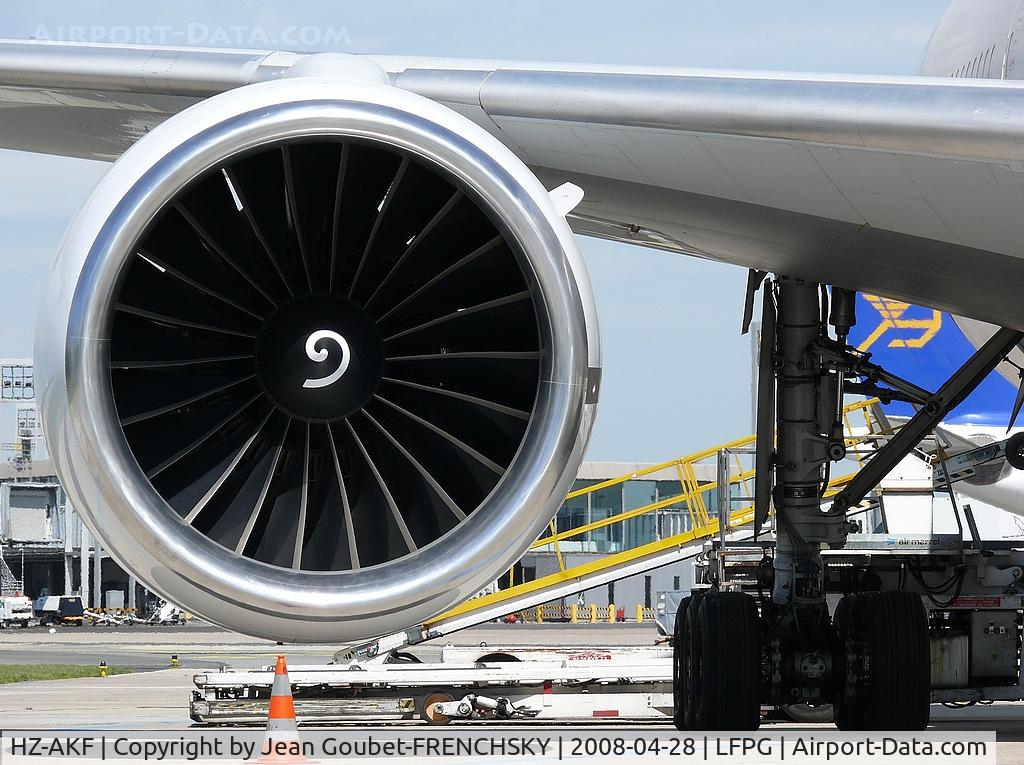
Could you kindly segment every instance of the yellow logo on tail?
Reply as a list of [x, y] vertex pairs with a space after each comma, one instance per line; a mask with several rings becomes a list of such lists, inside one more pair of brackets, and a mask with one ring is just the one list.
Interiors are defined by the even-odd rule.
[[916, 307], [906, 302], [865, 294], [864, 296], [871, 305], [881, 315], [881, 321], [872, 333], [859, 345], [858, 350], [867, 351], [891, 330], [913, 330], [912, 337], [895, 337], [887, 343], [889, 348], [922, 348], [933, 339], [942, 327], [942, 312], [937, 310], [923, 309], [917, 310], [930, 311], [930, 318], [903, 318], [908, 310]]

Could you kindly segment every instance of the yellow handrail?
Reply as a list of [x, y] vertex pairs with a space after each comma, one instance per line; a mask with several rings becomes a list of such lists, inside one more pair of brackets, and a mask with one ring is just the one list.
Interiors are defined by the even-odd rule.
[[[454, 617], [482, 609], [490, 605], [531, 593], [545, 590], [549, 587], [596, 572], [617, 566], [704, 538], [712, 537], [718, 533], [718, 522], [717, 518], [706, 526], [600, 558], [572, 568], [564, 570], [487, 595], [469, 600], [430, 621], [427, 626]], [[742, 509], [731, 514], [730, 523], [733, 529], [748, 524], [753, 521], [753, 508]]]
[[[739, 509], [729, 509], [729, 528], [735, 529], [753, 522], [753, 468], [743, 469], [741, 451], [754, 446], [755, 436], [747, 436], [699, 452], [575, 490], [567, 495], [566, 500], [574, 499], [669, 469], [679, 476], [680, 493], [558, 533], [553, 521], [548, 535], [537, 540], [529, 549], [534, 550], [553, 545], [559, 570], [553, 574], [511, 586], [490, 595], [471, 599], [431, 621], [435, 623], [509, 600], [600, 571], [606, 570], [701, 539], [707, 539], [719, 533], [717, 509], [708, 510], [704, 495], [719, 489], [717, 479], [701, 483], [697, 471], [698, 464], [705, 460], [716, 459], [723, 449], [731, 452], [736, 464], [730, 468], [728, 484], [730, 508], [734, 499], [746, 503]], [[603, 556], [595, 560], [567, 569], [559, 543], [638, 518], [668, 507], [677, 507], [686, 511], [691, 527], [674, 535]], [[856, 446], [878, 435], [891, 432], [878, 414], [878, 398], [848, 404], [843, 410], [847, 447]], [[850, 481], [854, 474], [833, 477], [824, 495], [832, 496]], [[864, 420], [863, 426], [855, 427], [853, 418], [859, 415]], [[853, 455], [857, 463], [862, 464], [861, 456]], [[752, 454], [746, 456], [752, 464]]]
[[[754, 436], [747, 436], [684, 457], [650, 466], [634, 472], [575, 490], [567, 495], [566, 500], [577, 498], [668, 469], [675, 469], [679, 477], [681, 492], [670, 497], [662, 498], [648, 504], [579, 526], [543, 537], [530, 546], [531, 551], [624, 522], [667, 507], [677, 506], [685, 508], [689, 514], [692, 528], [706, 526], [712, 519], [703, 496], [718, 489], [717, 479], [701, 483], [696, 473], [696, 465], [705, 459], [716, 458], [721, 450], [732, 451], [738, 469], [742, 467], [738, 450], [753, 446], [756, 440]], [[842, 411], [847, 432], [845, 441], [848, 447], [857, 445], [879, 432], [879, 423], [874, 411], [879, 399], [871, 399], [847, 405]], [[740, 489], [738, 497], [752, 502], [754, 469], [730, 471], [729, 487], [731, 495], [734, 486]], [[864, 434], [855, 431], [851, 416], [861, 414], [865, 422]]]

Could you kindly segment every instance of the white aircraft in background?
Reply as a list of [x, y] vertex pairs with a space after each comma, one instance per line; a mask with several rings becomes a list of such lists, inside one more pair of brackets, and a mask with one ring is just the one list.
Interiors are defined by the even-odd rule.
[[[514, 562], [551, 519], [582, 458], [599, 393], [601, 363], [593, 298], [572, 232], [728, 262], [751, 269], [751, 298], [766, 274], [759, 422], [758, 520], [772, 495], [779, 520], [771, 597], [758, 608], [742, 593], [710, 592], [677, 629], [677, 726], [734, 729], [757, 727], [761, 701], [834, 700], [840, 728], [921, 728], [928, 720], [927, 622], [918, 594], [900, 591], [844, 597], [833, 622], [825, 617], [820, 548], [845, 543], [851, 506], [1004, 359], [1020, 365], [1024, 318], [1024, 85], [1020, 84], [1024, 23], [1016, 0], [954, 1], [931, 41], [920, 77], [859, 76], [11, 41], [0, 42], [0, 147], [113, 162], [66, 234], [41, 314], [35, 359], [47, 443], [68, 494], [102, 544], [152, 589], [216, 624], [278, 640], [360, 640], [421, 623], [478, 590]], [[821, 478], [845, 454], [838, 411], [846, 383], [868, 391], [876, 382], [850, 343], [856, 290], [1002, 327], [938, 389], [907, 388], [921, 409], [822, 513]], [[760, 687], [762, 654], [784, 678], [767, 690]], [[871, 661], [848, 667], [853, 636], [872, 651]]]

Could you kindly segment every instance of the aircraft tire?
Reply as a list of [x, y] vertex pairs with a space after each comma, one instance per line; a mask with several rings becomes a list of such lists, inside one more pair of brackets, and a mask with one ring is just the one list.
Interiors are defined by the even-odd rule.
[[[928, 724], [930, 713], [930, 658], [926, 611], [919, 595], [909, 592], [890, 591], [860, 594], [853, 602], [846, 631], [852, 628], [862, 647], [870, 657], [870, 674], [861, 681], [855, 700], [836, 705], [836, 725], [844, 730], [869, 730], [908, 731], [923, 730]], [[842, 620], [849, 618], [837, 610], [837, 630], [843, 635]]]
[[865, 729], [863, 704], [858, 700], [847, 699], [843, 697], [845, 691], [847, 671], [847, 639], [857, 639], [856, 617], [860, 594], [844, 596], [837, 605], [833, 618], [833, 622], [837, 635], [837, 642], [834, 651], [834, 665], [837, 676], [838, 697], [833, 705], [835, 725], [842, 731], [856, 731]]
[[1017, 470], [1024, 470], [1024, 432], [1014, 434], [1009, 438], [1005, 446], [1006, 462], [1013, 468]]
[[675, 618], [672, 640], [673, 654], [673, 723], [677, 730], [688, 730], [685, 720], [684, 687], [683, 669], [686, 659], [685, 628], [691, 597], [686, 597], [679, 602]]
[[760, 724], [762, 637], [760, 620], [755, 600], [745, 593], [711, 590], [702, 598], [693, 627], [694, 664], [692, 697], [693, 719], [692, 729], [714, 731], [735, 730], [756, 730]]
[[700, 590], [693, 593], [689, 601], [685, 617], [683, 636], [683, 643], [684, 649], [681, 666], [681, 677], [684, 729], [693, 731], [695, 724], [695, 712], [693, 679], [699, 666], [700, 658], [700, 633], [696, 627], [698, 614], [700, 605], [705, 595], [710, 590]]

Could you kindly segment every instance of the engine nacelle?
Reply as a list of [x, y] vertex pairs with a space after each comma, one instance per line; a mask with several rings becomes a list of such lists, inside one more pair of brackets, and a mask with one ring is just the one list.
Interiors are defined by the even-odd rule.
[[494, 137], [446, 107], [388, 86], [327, 79], [299, 78], [242, 88], [205, 100], [154, 129], [111, 167], [71, 225], [54, 268], [36, 342], [36, 374], [48, 447], [72, 503], [112, 555], [155, 592], [215, 623], [251, 635], [287, 641], [356, 641], [406, 629], [469, 597], [506, 570], [549, 523], [577, 471], [592, 424], [601, 367], [590, 283], [571, 232], [535, 176]]

